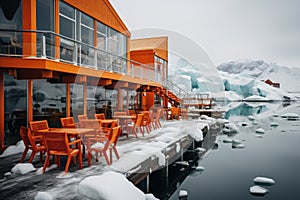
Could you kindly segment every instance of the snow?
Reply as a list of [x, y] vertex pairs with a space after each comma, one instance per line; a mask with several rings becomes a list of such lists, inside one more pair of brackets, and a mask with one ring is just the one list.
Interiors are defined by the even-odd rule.
[[[25, 146], [22, 140], [16, 143], [18, 144], [15, 145], [11, 145], [0, 155], [0, 159], [2, 157], [5, 157], [11, 155], [20, 153], [24, 151], [25, 150]], [[31, 153], [31, 150], [30, 150], [26, 153]]]
[[178, 196], [179, 198], [186, 197], [188, 196], [188, 192], [185, 190], [180, 190]]
[[49, 193], [45, 192], [38, 192], [34, 199], [35, 200], [52, 200], [53, 198]]
[[251, 194], [258, 195], [263, 195], [269, 192], [269, 190], [260, 186], [255, 186], [257, 185], [250, 187], [250, 189], [249, 190]]
[[275, 184], [275, 180], [271, 179], [272, 178], [262, 177], [255, 177], [257, 178], [253, 178], [255, 179], [253, 180], [255, 184], [269, 185], [273, 185]]
[[19, 163], [15, 165], [11, 170], [11, 172], [15, 174], [19, 174], [24, 175], [34, 171], [36, 171], [36, 167], [35, 169], [34, 166], [30, 163]]
[[147, 196], [140, 190], [136, 187], [123, 175], [115, 172], [110, 171], [98, 176], [91, 176], [86, 178], [79, 183], [79, 191], [82, 195], [92, 199], [111, 200], [119, 199], [142, 200], [151, 199], [151, 196], [147, 195]]

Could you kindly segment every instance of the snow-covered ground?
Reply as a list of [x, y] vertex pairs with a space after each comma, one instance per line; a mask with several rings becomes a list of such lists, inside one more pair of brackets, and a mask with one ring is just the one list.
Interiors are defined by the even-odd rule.
[[[119, 161], [113, 156], [113, 164], [110, 166], [105, 165], [104, 157], [100, 157], [100, 162], [96, 163], [93, 159], [93, 164], [89, 167], [85, 167], [81, 170], [77, 170], [74, 172], [70, 172], [64, 175], [62, 171], [55, 173], [51, 172], [55, 183], [43, 190], [39, 190], [35, 188], [30, 191], [26, 191], [28, 196], [35, 197], [35, 199], [52, 199], [63, 198], [70, 199], [76, 196], [80, 198], [105, 199], [156, 199], [153, 195], [144, 193], [138, 189], [123, 176], [128, 175], [140, 169], [140, 163], [150, 158], [158, 160], [158, 165], [162, 167], [166, 165], [166, 160], [165, 156], [162, 152], [171, 145], [175, 145], [174, 147], [178, 153], [181, 148], [180, 143], [181, 139], [189, 135], [197, 141], [203, 141], [202, 128], [212, 123], [213, 119], [208, 117], [204, 117], [200, 120], [180, 120], [163, 122], [163, 127], [154, 131], [149, 134], [145, 133], [145, 137], [139, 136], [139, 138], [132, 137], [126, 138], [121, 138], [117, 147], [120, 157]], [[6, 173], [6, 177], [13, 176], [30, 176], [34, 177], [43, 176], [41, 173], [41, 168], [36, 168], [30, 163], [23, 164], [19, 163], [12, 168], [11, 171]], [[20, 144], [16, 146], [12, 146], [9, 150], [9, 154], [2, 154], [8, 156], [14, 153], [19, 153], [22, 149]], [[56, 168], [56, 165], [52, 165], [47, 169], [46, 173]], [[114, 188], [120, 188], [116, 194]]]

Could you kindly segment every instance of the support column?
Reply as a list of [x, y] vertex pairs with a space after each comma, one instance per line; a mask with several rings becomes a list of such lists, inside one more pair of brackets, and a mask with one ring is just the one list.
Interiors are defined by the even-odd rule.
[[[55, 0], [55, 8], [54, 6], [55, 10], [54, 14], [55, 16], [55, 33], [59, 34], [60, 32], [59, 27], [60, 23], [59, 18], [60, 20], [59, 15], [59, 0]], [[55, 53], [55, 57], [56, 59], [60, 59], [60, 38], [59, 36], [55, 36], [55, 46], [56, 44]]]
[[71, 115], [70, 106], [71, 102], [70, 93], [70, 83], [67, 83], [66, 86], [66, 117], [70, 117]]
[[117, 109], [119, 110], [123, 110], [123, 90], [120, 88], [118, 88], [118, 100]]
[[32, 108], [33, 102], [33, 84], [32, 80], [28, 80], [27, 83], [27, 122], [29, 122], [33, 121], [33, 106]]
[[[23, 30], [36, 30], [36, 0], [29, 0], [25, 1], [22, 1], [22, 10], [23, 22], [22, 26]], [[30, 32], [26, 33], [23, 33], [23, 55], [26, 56], [36, 56], [36, 33]]]
[[83, 82], [83, 114], [86, 115], [87, 115], [87, 82]]
[[0, 72], [0, 151], [4, 150], [4, 144], [5, 128], [5, 119], [4, 98], [4, 76], [2, 72]]

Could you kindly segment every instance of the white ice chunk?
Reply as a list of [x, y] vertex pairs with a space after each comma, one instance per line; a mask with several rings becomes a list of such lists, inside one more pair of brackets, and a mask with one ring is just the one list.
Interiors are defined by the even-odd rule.
[[295, 113], [286, 113], [280, 116], [283, 118], [293, 118], [297, 119], [298, 118], [299, 120], [299, 115]]
[[242, 144], [233, 143], [232, 146], [232, 148], [244, 148], [245, 146], [246, 145]]
[[256, 129], [256, 133], [263, 134], [265, 133], [265, 130], [261, 128], [257, 128], [259, 129]]
[[231, 123], [227, 124], [226, 124], [225, 128], [225, 132], [228, 133], [237, 133], [239, 130], [235, 124]]
[[231, 139], [223, 139], [223, 143], [232, 143], [234, 141]]
[[145, 194], [146, 200], [160, 200], [153, 195], [154, 194], [149, 193], [150, 194]]
[[269, 185], [273, 185], [275, 184], [275, 180], [271, 179], [272, 178], [262, 177], [257, 177], [253, 179], [254, 183], [257, 184]]
[[231, 141], [233, 142], [231, 143], [237, 145], [242, 143], [237, 139], [234, 139]]
[[[11, 155], [20, 153], [24, 151], [25, 150], [25, 146], [22, 140], [16, 143], [18, 144], [15, 145], [11, 145], [0, 155], [0, 159], [2, 157], [5, 157]], [[30, 149], [27, 153], [29, 153], [27, 154], [31, 153], [31, 151]]]
[[198, 171], [204, 171], [206, 169], [202, 166], [197, 166], [196, 169]]
[[249, 190], [251, 194], [259, 195], [263, 195], [269, 192], [269, 190], [260, 186], [255, 186], [257, 185], [250, 187], [250, 190]]
[[205, 152], [207, 150], [205, 148], [197, 147], [195, 150], [198, 152]]
[[255, 120], [254, 116], [250, 115], [249, 117], [248, 115], [248, 119], [251, 121], [254, 121]]
[[179, 198], [186, 197], [188, 196], [188, 192], [185, 190], [180, 190], [179, 192], [179, 196], [178, 194]]
[[276, 127], [280, 125], [276, 122], [273, 122], [269, 125], [272, 127]]
[[35, 169], [34, 166], [30, 163], [19, 163], [15, 165], [11, 170], [12, 173], [24, 175], [33, 171], [36, 171], [36, 167]]
[[178, 165], [189, 166], [189, 163], [186, 161], [178, 161], [174, 163]]
[[52, 200], [53, 198], [49, 193], [45, 192], [38, 192], [34, 199], [35, 200]]

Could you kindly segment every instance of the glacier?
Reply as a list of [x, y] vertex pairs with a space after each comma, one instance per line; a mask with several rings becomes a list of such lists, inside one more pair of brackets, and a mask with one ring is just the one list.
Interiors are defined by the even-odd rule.
[[[169, 80], [177, 84], [181, 88], [186, 91], [195, 94], [208, 93], [212, 97], [222, 101], [258, 101], [262, 102], [288, 100], [297, 100], [297, 95], [296, 94], [299, 90], [297, 83], [299, 83], [300, 77], [300, 69], [279, 66], [273, 62], [269, 64], [261, 60], [255, 61], [245, 60], [237, 61], [233, 61], [219, 65], [217, 68], [211, 67], [205, 67], [193, 64], [185, 59], [179, 58], [176, 63], [169, 66]], [[274, 82], [279, 82], [282, 88], [276, 88], [265, 83], [268, 78]]]

